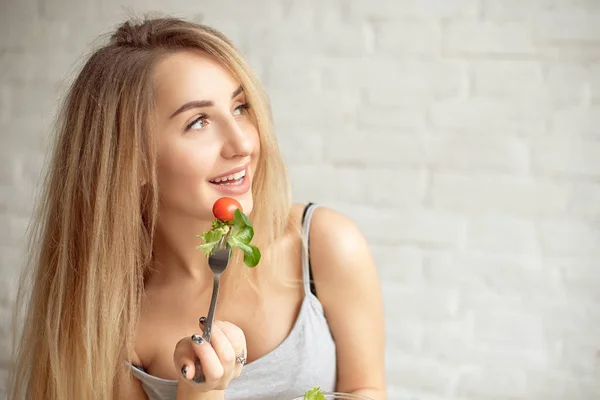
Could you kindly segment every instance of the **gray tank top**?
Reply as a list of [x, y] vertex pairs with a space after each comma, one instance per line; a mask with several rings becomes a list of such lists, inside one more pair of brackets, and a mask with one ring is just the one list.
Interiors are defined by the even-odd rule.
[[[323, 312], [322, 304], [311, 291], [310, 282], [310, 269], [307, 251], [302, 251], [302, 265], [305, 296], [295, 323], [290, 333], [279, 346], [264, 356], [244, 366], [241, 374], [237, 379], [233, 380], [225, 391], [225, 400], [290, 400], [302, 395], [313, 386], [320, 386], [323, 391], [334, 391], [336, 380], [336, 348]], [[159, 378], [151, 375], [136, 366], [132, 366], [132, 374], [140, 380], [149, 400], [175, 400], [178, 381]], [[315, 205], [309, 205], [305, 212], [303, 224], [303, 234], [307, 244], [311, 218]]]

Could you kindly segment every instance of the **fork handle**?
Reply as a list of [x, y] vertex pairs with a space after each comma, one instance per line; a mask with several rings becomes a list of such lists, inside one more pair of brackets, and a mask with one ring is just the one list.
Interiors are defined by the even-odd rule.
[[[216, 307], [217, 300], [220, 283], [220, 274], [215, 274], [213, 284], [213, 289], [211, 301], [206, 321], [204, 325], [203, 339], [207, 342], [210, 343], [212, 327], [214, 320], [214, 315]], [[194, 383], [201, 383], [205, 381], [205, 377], [201, 365], [200, 361], [196, 356], [195, 361], [195, 375], [193, 379]]]
[[204, 325], [204, 329], [203, 338], [208, 342], [210, 342], [211, 338], [212, 325], [213, 325], [219, 289], [220, 283], [220, 274], [215, 274], [213, 282], [213, 288], [210, 306], [206, 322]]

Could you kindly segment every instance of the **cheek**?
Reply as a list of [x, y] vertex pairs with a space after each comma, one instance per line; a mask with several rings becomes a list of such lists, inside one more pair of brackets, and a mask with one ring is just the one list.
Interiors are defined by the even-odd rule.
[[159, 187], [164, 188], [163, 193], [183, 192], [188, 193], [207, 179], [213, 162], [208, 153], [206, 147], [201, 152], [197, 147], [187, 143], [176, 143], [164, 146], [159, 150], [158, 159], [158, 173]]

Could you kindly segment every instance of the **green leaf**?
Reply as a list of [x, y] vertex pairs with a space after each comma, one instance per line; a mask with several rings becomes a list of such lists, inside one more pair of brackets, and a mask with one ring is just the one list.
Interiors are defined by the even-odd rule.
[[206, 232], [202, 235], [202, 238], [206, 243], [215, 242], [219, 241], [222, 237], [223, 236], [223, 232], [219, 229], [217, 230], [213, 229]]
[[208, 256], [209, 256], [213, 249], [218, 243], [218, 241], [213, 241], [215, 242], [211, 242], [205, 243], [196, 247], [196, 249], [200, 249], [201, 250]]
[[248, 267], [253, 268], [260, 262], [261, 256], [260, 250], [255, 246], [253, 245], [249, 245], [250, 249], [251, 247], [251, 252], [245, 252], [244, 257], [244, 262]]
[[245, 254], [252, 253], [252, 250], [251, 245], [249, 245], [245, 243], [240, 240], [235, 236], [228, 236], [227, 238], [227, 242], [231, 247], [238, 248], [244, 252]]
[[228, 225], [228, 224], [218, 219], [214, 219], [212, 223], [212, 228], [214, 229], [218, 229]]
[[325, 400], [325, 397], [323, 393], [320, 389], [321, 388], [317, 386], [312, 388], [304, 394], [304, 400]]
[[252, 227], [250, 226], [246, 226], [240, 229], [234, 228], [231, 235], [235, 237], [242, 242], [246, 244], [249, 244], [252, 239], [254, 235], [254, 231]]
[[251, 223], [247, 217], [240, 209], [236, 209], [234, 212], [234, 226], [238, 227], [242, 227], [247, 226], [252, 227]]

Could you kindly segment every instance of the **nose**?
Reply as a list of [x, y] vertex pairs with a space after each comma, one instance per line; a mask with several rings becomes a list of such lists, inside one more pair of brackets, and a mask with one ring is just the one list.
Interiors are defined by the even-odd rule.
[[239, 123], [234, 117], [227, 119], [224, 124], [222, 133], [224, 137], [224, 141], [221, 153], [224, 158], [246, 157], [252, 154], [253, 148], [253, 141], [254, 129], [247, 129], [252, 125], [248, 122]]

